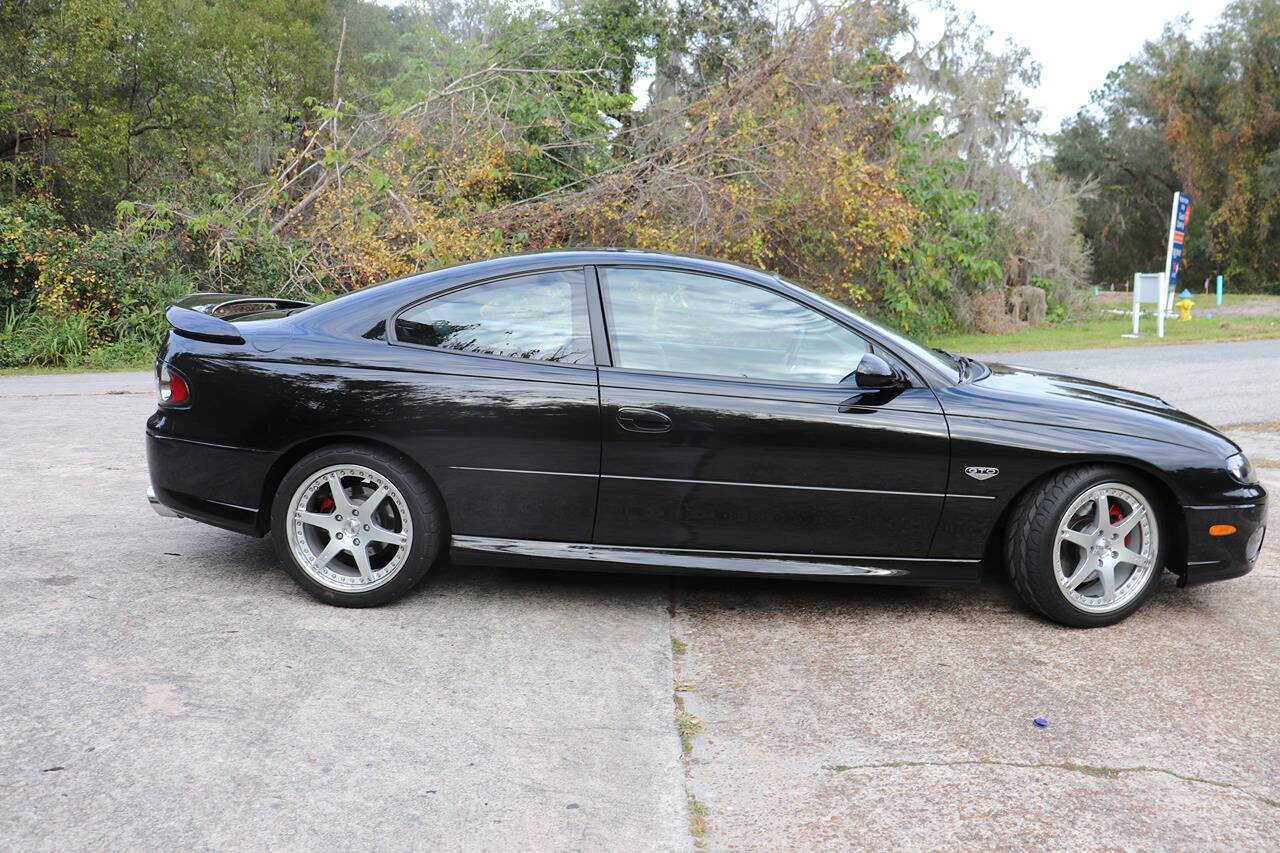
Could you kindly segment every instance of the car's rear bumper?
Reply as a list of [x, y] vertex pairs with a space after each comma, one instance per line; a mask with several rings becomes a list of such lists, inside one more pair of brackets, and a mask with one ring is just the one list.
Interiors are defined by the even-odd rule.
[[147, 499], [150, 505], [155, 512], [162, 517], [175, 518], [180, 518], [183, 516], [178, 511], [162, 503], [157, 496], [154, 487], [149, 484], [147, 490]]
[[[1248, 504], [1217, 506], [1190, 506], [1184, 508], [1187, 537], [1186, 562], [1184, 571], [1180, 573], [1179, 585], [1183, 586], [1240, 577], [1251, 571], [1257, 563], [1266, 530], [1266, 498], [1264, 496]], [[1229, 525], [1236, 529], [1232, 534], [1215, 536], [1210, 534], [1210, 526]]]
[[162, 515], [185, 517], [249, 535], [262, 535], [267, 527], [259, 515], [263, 488], [271, 463], [271, 455], [266, 453], [162, 436], [148, 430], [146, 443], [150, 482], [147, 501]]

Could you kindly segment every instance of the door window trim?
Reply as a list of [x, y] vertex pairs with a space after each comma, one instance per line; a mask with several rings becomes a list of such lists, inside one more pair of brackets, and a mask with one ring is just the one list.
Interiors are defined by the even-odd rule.
[[598, 307], [592, 302], [598, 301], [601, 328], [608, 344], [604, 349], [608, 359], [607, 363], [596, 360], [599, 366], [634, 375], [651, 375], [668, 376], [674, 379], [730, 382], [749, 385], [764, 385], [802, 389], [836, 389], [857, 387], [844, 384], [756, 378], [709, 373], [696, 373], [646, 368], [630, 368], [614, 364], [612, 329], [605, 294], [605, 276], [600, 275], [598, 270], [623, 269], [642, 269], [678, 273], [719, 279], [756, 288], [792, 302], [825, 318], [866, 342], [870, 352], [879, 355], [887, 355], [902, 368], [911, 388], [929, 387], [911, 364], [870, 335], [821, 309], [798, 299], [785, 291], [735, 276], [685, 267], [638, 263], [617, 263], [613, 264], [595, 264], [589, 282], [595, 285], [595, 300], [589, 300], [589, 309]]
[[588, 308], [593, 350], [597, 367], [612, 367], [613, 363], [611, 344], [603, 301], [603, 291], [597, 265], [588, 265], [586, 269], [588, 292]]
[[577, 271], [583, 273], [583, 284], [589, 323], [588, 333], [591, 339], [592, 352], [598, 356], [595, 340], [595, 323], [591, 316], [595, 274], [588, 265], [560, 265], [543, 268], [505, 273], [453, 285], [419, 298], [395, 310], [386, 320], [387, 345], [442, 353], [454, 356], [489, 359], [507, 362], [594, 371], [597, 365], [594, 360], [583, 363], [570, 363], [466, 351], [400, 340], [396, 331], [396, 321], [405, 313], [429, 302], [475, 287], [554, 272]]

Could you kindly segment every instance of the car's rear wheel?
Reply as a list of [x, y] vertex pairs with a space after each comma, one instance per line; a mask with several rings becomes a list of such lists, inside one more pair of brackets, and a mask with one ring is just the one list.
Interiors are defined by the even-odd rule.
[[1108, 466], [1088, 466], [1061, 471], [1032, 489], [1016, 507], [1010, 521], [1006, 552], [1009, 573], [1016, 589], [1029, 606], [1057, 622], [1076, 627], [1095, 627], [1118, 623], [1142, 605], [1158, 581], [1164, 562], [1160, 509], [1153, 486], [1143, 478], [1124, 469]]
[[332, 604], [353, 607], [376, 606], [390, 601], [410, 590], [427, 572], [440, 552], [444, 514], [434, 489], [421, 474], [395, 455], [376, 449], [357, 446], [340, 446], [322, 449], [300, 460], [281, 481], [272, 506], [272, 533], [277, 551], [293, 579], [314, 597]]

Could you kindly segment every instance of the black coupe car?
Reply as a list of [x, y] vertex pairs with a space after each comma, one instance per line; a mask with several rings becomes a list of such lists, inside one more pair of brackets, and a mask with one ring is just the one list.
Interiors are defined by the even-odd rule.
[[335, 605], [376, 606], [406, 593], [448, 549], [452, 561], [648, 571], [779, 575], [930, 584], [976, 582], [984, 566], [1004, 565], [1028, 606], [1068, 626], [1116, 623], [1141, 605], [1166, 567], [1185, 585], [1243, 575], [1256, 563], [1264, 533], [1266, 495], [1238, 446], [1206, 424], [1152, 396], [1084, 380], [994, 365], [929, 349], [771, 274], [708, 260], [640, 252], [576, 251], [506, 257], [420, 274], [315, 305], [200, 293], [168, 310], [172, 330], [157, 359], [159, 407], [146, 425], [152, 501], [157, 510], [272, 539], [291, 576], [313, 596]]

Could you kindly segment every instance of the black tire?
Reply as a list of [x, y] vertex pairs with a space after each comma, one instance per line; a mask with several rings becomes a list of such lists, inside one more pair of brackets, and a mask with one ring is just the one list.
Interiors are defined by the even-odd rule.
[[[272, 502], [271, 529], [275, 549], [287, 572], [300, 586], [315, 598], [329, 604], [346, 607], [370, 607], [383, 605], [402, 596], [415, 586], [437, 561], [445, 535], [445, 515], [442, 502], [434, 486], [415, 468], [399, 456], [377, 448], [358, 445], [336, 445], [313, 452], [296, 463], [281, 481]], [[358, 465], [377, 473], [395, 486], [407, 506], [412, 526], [412, 538], [404, 562], [387, 582], [368, 590], [350, 592], [334, 589], [321, 583], [304, 569], [293, 552], [290, 541], [292, 527], [288, 516], [290, 503], [296, 491], [318, 472], [336, 465]]]
[[[1160, 503], [1160, 492], [1148, 479], [1127, 469], [1106, 465], [1089, 465], [1062, 470], [1034, 486], [1019, 500], [1010, 517], [1005, 543], [1005, 556], [1010, 579], [1022, 599], [1030, 608], [1058, 623], [1079, 628], [1100, 627], [1118, 623], [1138, 609], [1150, 595], [1163, 572], [1168, 541], [1173, 532], [1165, 522], [1167, 515]], [[1087, 612], [1074, 605], [1059, 586], [1053, 566], [1053, 550], [1057, 544], [1059, 522], [1075, 500], [1102, 483], [1117, 483], [1136, 490], [1146, 499], [1157, 530], [1155, 557], [1153, 567], [1141, 588], [1124, 606], [1107, 613]]]

